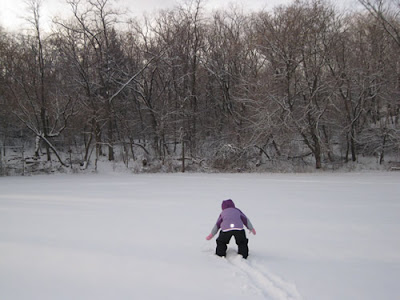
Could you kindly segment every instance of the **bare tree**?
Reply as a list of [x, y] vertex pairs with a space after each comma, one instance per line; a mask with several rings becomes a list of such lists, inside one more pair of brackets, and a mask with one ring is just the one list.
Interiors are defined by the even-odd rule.
[[59, 136], [65, 130], [69, 119], [74, 114], [73, 105], [74, 101], [70, 97], [55, 92], [59, 87], [55, 86], [55, 55], [49, 38], [43, 38], [40, 23], [40, 14], [41, 2], [37, 0], [32, 0], [29, 4], [29, 10], [33, 17], [27, 19], [31, 23], [33, 30], [33, 37], [21, 37], [19, 50], [19, 55], [14, 57], [14, 61], [15, 67], [12, 75], [14, 84], [10, 87], [18, 107], [15, 112], [20, 121], [30, 130], [35, 134], [36, 140], [35, 155], [39, 157], [39, 150], [40, 142], [43, 141], [46, 147], [47, 159], [51, 160], [50, 150], [55, 154], [62, 165], [65, 165], [56, 148], [50, 140]]
[[303, 2], [297, 2], [292, 5], [279, 8], [275, 11], [275, 15], [271, 17], [267, 14], [260, 15], [258, 30], [260, 35], [258, 46], [260, 53], [266, 56], [269, 62], [270, 79], [274, 80], [274, 89], [270, 90], [269, 102], [276, 102], [281, 108], [282, 112], [279, 116], [283, 126], [290, 132], [298, 134], [302, 139], [304, 143], [314, 156], [316, 168], [322, 168], [322, 159], [324, 152], [329, 156], [329, 137], [326, 129], [327, 125], [326, 115], [330, 108], [330, 101], [332, 93], [330, 86], [330, 82], [326, 66], [329, 59], [327, 50], [333, 45], [335, 15], [332, 9], [318, 2], [307, 3]]
[[379, 22], [386, 32], [400, 48], [400, 0], [358, 0], [367, 10], [371, 16], [372, 16]]
[[66, 42], [63, 48], [64, 53], [69, 57], [70, 61], [75, 67], [76, 81], [83, 92], [80, 98], [88, 113], [87, 123], [91, 129], [86, 147], [85, 161], [88, 159], [89, 149], [93, 136], [95, 140], [97, 158], [102, 153], [102, 144], [108, 145], [108, 160], [114, 160], [114, 144], [116, 137], [116, 122], [115, 107], [120, 88], [129, 78], [124, 67], [124, 54], [121, 48], [120, 40], [115, 28], [119, 14], [109, 6], [109, 0], [89, 1], [85, 3], [75, 0], [69, 2], [75, 19], [68, 21], [55, 21], [59, 26], [59, 32], [62, 32], [63, 38]]

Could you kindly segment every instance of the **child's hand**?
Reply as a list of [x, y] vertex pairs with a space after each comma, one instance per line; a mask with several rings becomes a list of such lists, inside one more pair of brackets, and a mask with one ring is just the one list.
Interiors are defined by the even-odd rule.
[[250, 231], [250, 232], [254, 234], [255, 236], [256, 234], [256, 232], [254, 228]]
[[213, 236], [214, 235], [210, 234], [206, 237], [206, 240], [211, 240]]

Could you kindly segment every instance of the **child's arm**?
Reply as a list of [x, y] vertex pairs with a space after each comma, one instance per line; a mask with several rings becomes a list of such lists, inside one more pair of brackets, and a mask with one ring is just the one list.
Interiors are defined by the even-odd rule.
[[212, 236], [216, 235], [219, 229], [219, 228], [216, 223], [212, 229], [211, 234]]
[[248, 218], [247, 219], [247, 227], [250, 231], [252, 233], [255, 235], [256, 235], [256, 232], [252, 224]]
[[250, 220], [247, 218], [247, 224], [245, 224], [247, 228], [248, 228], [251, 232], [254, 228]]
[[219, 229], [217, 226], [217, 224], [215, 224], [214, 227], [213, 226], [211, 233], [205, 238], [208, 240], [212, 239], [214, 235], [216, 235]]
[[243, 224], [250, 230], [251, 234], [252, 232], [255, 236], [256, 232], [253, 225], [252, 224], [249, 218], [246, 217], [242, 211], [241, 213], [241, 218], [243, 222]]
[[221, 221], [222, 223], [222, 219], [221, 215], [220, 215], [216, 223], [212, 229], [211, 232], [206, 238], [208, 240], [212, 239], [212, 237], [216, 235], [220, 227]]

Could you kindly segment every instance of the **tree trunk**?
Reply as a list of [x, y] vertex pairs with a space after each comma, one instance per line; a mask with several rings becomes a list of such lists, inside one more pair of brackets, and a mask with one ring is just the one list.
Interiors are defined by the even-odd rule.
[[113, 140], [113, 123], [111, 117], [108, 121], [108, 160], [110, 161], [114, 161], [114, 157]]
[[319, 143], [317, 146], [316, 144], [315, 152], [314, 152], [316, 163], [316, 169], [321, 169], [322, 166], [321, 151]]

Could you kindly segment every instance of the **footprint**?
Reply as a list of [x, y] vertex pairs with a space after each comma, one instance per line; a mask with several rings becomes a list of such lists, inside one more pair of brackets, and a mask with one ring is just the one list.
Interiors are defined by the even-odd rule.
[[226, 260], [242, 272], [248, 278], [249, 282], [255, 286], [263, 295], [266, 299], [277, 300], [301, 300], [302, 298], [296, 288], [294, 284], [286, 282], [278, 276], [269, 272], [262, 270], [257, 261], [251, 260], [244, 260], [240, 255], [229, 253], [227, 253]]

